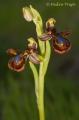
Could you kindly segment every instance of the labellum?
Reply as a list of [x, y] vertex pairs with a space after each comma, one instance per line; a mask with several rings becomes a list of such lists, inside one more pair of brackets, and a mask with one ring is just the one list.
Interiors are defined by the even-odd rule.
[[66, 52], [70, 50], [71, 46], [71, 45], [68, 39], [65, 38], [60, 35], [58, 35], [58, 36], [53, 38], [52, 43], [52, 45], [54, 49], [54, 51], [60, 54], [66, 53]]
[[25, 59], [19, 55], [17, 55], [13, 57], [9, 60], [8, 65], [8, 67], [12, 70], [19, 72], [22, 72], [20, 71], [24, 70], [25, 66]]

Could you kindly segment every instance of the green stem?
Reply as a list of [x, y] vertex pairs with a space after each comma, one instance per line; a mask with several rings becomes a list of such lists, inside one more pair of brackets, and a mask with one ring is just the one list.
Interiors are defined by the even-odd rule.
[[38, 96], [39, 96], [38, 99], [38, 104], [39, 114], [40, 120], [45, 120], [45, 116], [44, 107], [44, 81], [46, 80], [44, 80], [46, 72], [47, 72], [47, 70], [50, 58], [51, 50], [49, 41], [47, 41], [46, 44], [46, 48], [44, 61], [40, 63], [39, 74], [39, 79], [38, 88], [39, 86], [38, 90], [39, 90], [38, 93], [39, 91]]
[[37, 99], [37, 103], [39, 112], [39, 119], [41, 120], [45, 120], [44, 109], [44, 79], [43, 66], [44, 63], [42, 62], [40, 63], [39, 76], [37, 70], [35, 66], [32, 62], [29, 62], [31, 68], [34, 76], [35, 84], [35, 91]]
[[39, 85], [38, 83], [39, 87], [38, 85], [39, 89], [39, 94], [38, 92], [39, 95], [38, 100], [38, 104], [39, 114], [40, 120], [45, 120], [44, 106], [44, 80], [43, 67], [43, 62], [41, 63], [40, 64], [39, 77]]
[[47, 71], [48, 66], [50, 58], [51, 52], [50, 42], [48, 41], [46, 41], [46, 48], [44, 61], [44, 77]]
[[38, 103], [38, 81], [39, 79], [37, 70], [35, 66], [32, 62], [29, 62], [30, 66], [30, 67], [32, 70], [34, 76], [35, 84], [35, 92], [37, 99], [37, 105]]

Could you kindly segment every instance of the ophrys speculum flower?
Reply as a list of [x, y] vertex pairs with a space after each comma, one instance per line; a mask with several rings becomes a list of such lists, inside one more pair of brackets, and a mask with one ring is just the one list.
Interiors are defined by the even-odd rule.
[[67, 38], [70, 33], [70, 32], [65, 31], [63, 32], [57, 32], [57, 30], [54, 25], [56, 22], [53, 18], [50, 18], [46, 23], [46, 33], [42, 33], [44, 34], [38, 38], [41, 38], [39, 39], [43, 41], [52, 40], [52, 46], [54, 49], [54, 51], [60, 54], [66, 53], [67, 52], [70, 50], [71, 46], [70, 42]]
[[37, 43], [33, 40], [35, 39], [31, 38], [27, 40], [29, 41], [28, 48], [22, 52], [18, 51], [20, 50], [12, 49], [12, 48], [7, 50], [7, 55], [8, 53], [11, 57], [8, 63], [8, 67], [12, 70], [19, 72], [20, 72], [24, 70], [26, 61], [29, 59], [29, 61], [30, 61], [35, 64], [40, 64], [40, 63], [43, 59], [37, 52]]

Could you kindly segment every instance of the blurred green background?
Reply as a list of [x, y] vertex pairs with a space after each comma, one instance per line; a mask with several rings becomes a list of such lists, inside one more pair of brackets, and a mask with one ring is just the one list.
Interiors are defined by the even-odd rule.
[[[36, 37], [35, 27], [33, 23], [29, 23], [24, 20], [22, 12], [22, 7], [23, 7], [30, 4], [39, 11], [43, 19], [45, 25], [45, 22], [48, 18], [53, 17], [55, 18], [57, 22], [56, 25], [57, 29], [62, 31], [65, 30], [70, 30], [72, 33], [69, 39], [72, 45], [72, 49], [68, 53], [63, 55], [59, 55], [53, 52], [53, 49], [52, 52], [51, 59], [45, 79], [45, 106], [46, 120], [79, 120], [79, 1], [77, 0], [70, 0], [72, 1], [66, 0], [57, 1], [53, 0], [49, 1], [45, 0], [13, 0], [0, 0], [0, 63], [0, 115], [0, 120], [38, 120], [38, 114], [36, 102], [36, 99], [34, 91], [34, 82], [32, 73], [28, 64], [27, 62], [26, 67], [26, 68], [23, 72], [19, 73], [17, 73], [8, 69], [7, 65], [9, 58], [6, 54], [6, 50], [9, 48], [17, 48], [21, 50], [24, 50], [26, 46], [27, 38], [32, 36]], [[76, 3], [76, 6], [72, 7], [63, 6], [63, 7], [46, 6], [47, 1], [48, 2], [65, 2]]]

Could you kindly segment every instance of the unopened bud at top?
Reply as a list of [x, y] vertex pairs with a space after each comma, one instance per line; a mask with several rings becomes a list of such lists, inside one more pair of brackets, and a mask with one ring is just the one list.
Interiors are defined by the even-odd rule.
[[25, 20], [29, 22], [33, 20], [33, 15], [30, 8], [26, 7], [25, 7], [21, 10], [23, 10], [23, 15], [25, 19]]

